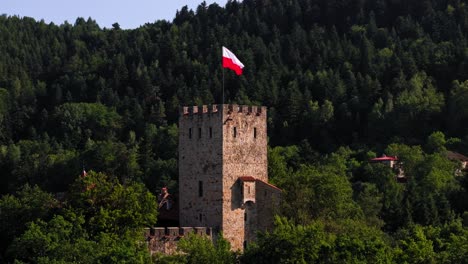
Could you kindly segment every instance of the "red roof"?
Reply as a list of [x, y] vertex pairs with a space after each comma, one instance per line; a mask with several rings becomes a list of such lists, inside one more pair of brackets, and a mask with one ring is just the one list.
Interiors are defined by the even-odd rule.
[[381, 157], [371, 159], [371, 161], [379, 162], [380, 161], [396, 161], [398, 160], [397, 156], [388, 156], [384, 155]]
[[283, 191], [281, 189], [267, 182], [260, 180], [257, 179], [258, 182], [261, 182], [267, 185], [267, 186], [271, 187], [280, 191]]
[[275, 189], [282, 191], [281, 189], [267, 182], [257, 179], [253, 178], [255, 177], [249, 176], [242, 176], [238, 178], [240, 179], [238, 180], [249, 182], [254, 181], [263, 183], [268, 186]]
[[240, 180], [245, 181], [255, 181], [256, 179], [254, 177], [250, 176], [243, 176], [239, 177]]

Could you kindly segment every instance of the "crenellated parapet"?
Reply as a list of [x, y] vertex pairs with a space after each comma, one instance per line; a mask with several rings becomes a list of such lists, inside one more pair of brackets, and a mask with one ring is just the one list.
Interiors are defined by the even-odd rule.
[[258, 116], [262, 115], [266, 115], [266, 110], [267, 110], [265, 106], [254, 106], [231, 104], [220, 104], [218, 105], [213, 105], [189, 106], [181, 107], [180, 112], [180, 116], [200, 116], [204, 114], [215, 114], [221, 112], [227, 114], [238, 113], [242, 113], [248, 115], [254, 115]]
[[225, 113], [229, 114], [236, 113], [240, 113], [248, 115], [254, 115], [258, 116], [267, 114], [266, 113], [266, 107], [264, 106], [252, 106], [244, 105], [230, 104], [226, 104], [228, 105], [223, 105], [223, 109]]
[[181, 115], [184, 116], [188, 116], [205, 114], [209, 114], [218, 113], [218, 105], [202, 105], [200, 106], [187, 106], [181, 107], [180, 112]]
[[204, 235], [212, 238], [212, 232], [213, 232], [211, 227], [153, 227], [151, 228], [145, 228], [145, 237], [151, 237], [157, 239], [179, 238], [186, 236], [190, 233], [193, 233], [199, 235]]
[[190, 233], [206, 237], [213, 241], [213, 229], [210, 227], [154, 227], [150, 228], [144, 228], [144, 235], [148, 244], [148, 246], [152, 254], [157, 252], [167, 254], [174, 254], [177, 250], [177, 245], [178, 241], [184, 237], [188, 236]]

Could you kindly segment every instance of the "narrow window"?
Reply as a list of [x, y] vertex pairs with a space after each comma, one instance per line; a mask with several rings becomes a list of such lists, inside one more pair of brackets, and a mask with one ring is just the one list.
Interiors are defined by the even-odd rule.
[[199, 197], [203, 197], [203, 182], [201, 181], [199, 181], [199, 188], [198, 189], [199, 193]]
[[199, 221], [202, 222], [202, 214], [200, 212], [199, 217]]
[[233, 137], [236, 138], [237, 134], [237, 130], [235, 126], [233, 129]]
[[192, 128], [189, 128], [189, 139], [193, 138], [192, 137]]
[[201, 139], [202, 135], [202, 129], [200, 128], [198, 128], [198, 138]]
[[254, 128], [254, 138], [257, 138], [257, 130], [258, 129]]
[[247, 221], [247, 213], [244, 213], [244, 221]]
[[247, 193], [250, 194], [250, 186], [247, 186]]
[[247, 249], [247, 241], [244, 241], [243, 244], [244, 250]]
[[212, 127], [209, 127], [209, 138], [212, 138]]

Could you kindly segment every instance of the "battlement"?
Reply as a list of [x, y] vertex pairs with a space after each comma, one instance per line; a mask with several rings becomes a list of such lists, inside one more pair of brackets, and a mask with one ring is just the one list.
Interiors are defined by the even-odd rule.
[[193, 233], [199, 235], [205, 235], [212, 238], [213, 232], [211, 227], [152, 227], [150, 228], [145, 228], [144, 231], [145, 237], [149, 237], [160, 240], [161, 239], [169, 239], [180, 238], [186, 236], [190, 233]]
[[204, 114], [209, 113], [207, 114], [217, 113], [218, 111], [218, 105], [203, 105], [201, 106], [185, 106], [180, 108], [180, 113], [182, 116], [185, 115], [195, 115]]
[[266, 106], [250, 106], [246, 105], [228, 104], [222, 104], [214, 105], [189, 106], [181, 107], [180, 112], [180, 116], [190, 116], [206, 114], [213, 114], [221, 112], [228, 114], [235, 113], [241, 113], [249, 115], [252, 114], [259, 116], [266, 113]]
[[149, 248], [152, 254], [157, 252], [167, 254], [174, 254], [177, 250], [177, 244], [180, 239], [186, 236], [191, 233], [202, 236], [206, 236], [208, 239], [213, 240], [213, 229], [210, 227], [153, 227], [149, 228], [144, 228], [144, 236], [146, 239]]

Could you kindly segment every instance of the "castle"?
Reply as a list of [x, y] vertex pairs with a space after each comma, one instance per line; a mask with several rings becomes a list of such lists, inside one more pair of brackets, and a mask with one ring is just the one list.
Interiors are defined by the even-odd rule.
[[179, 206], [180, 210], [179, 219], [181, 226], [198, 226], [209, 227], [222, 231], [224, 236], [235, 250], [244, 248], [248, 242], [255, 240], [256, 231], [272, 228], [274, 208], [279, 201], [280, 189], [268, 183], [266, 107], [227, 105], [198, 106], [183, 107], [180, 114], [179, 123]]
[[[255, 241], [257, 232], [271, 230], [275, 211], [279, 204], [281, 193], [280, 189], [268, 183], [267, 144], [267, 118], [266, 107], [246, 106], [227, 104], [219, 105], [184, 107], [180, 109], [179, 124], [179, 222], [180, 228], [162, 228], [151, 230], [153, 236], [157, 238], [164, 235], [168, 241], [184, 235], [187, 230], [194, 230], [198, 233], [204, 233], [215, 238], [212, 234], [223, 233], [224, 238], [230, 242], [233, 250], [243, 250], [249, 242]], [[156, 236], [157, 231], [162, 234]]]

